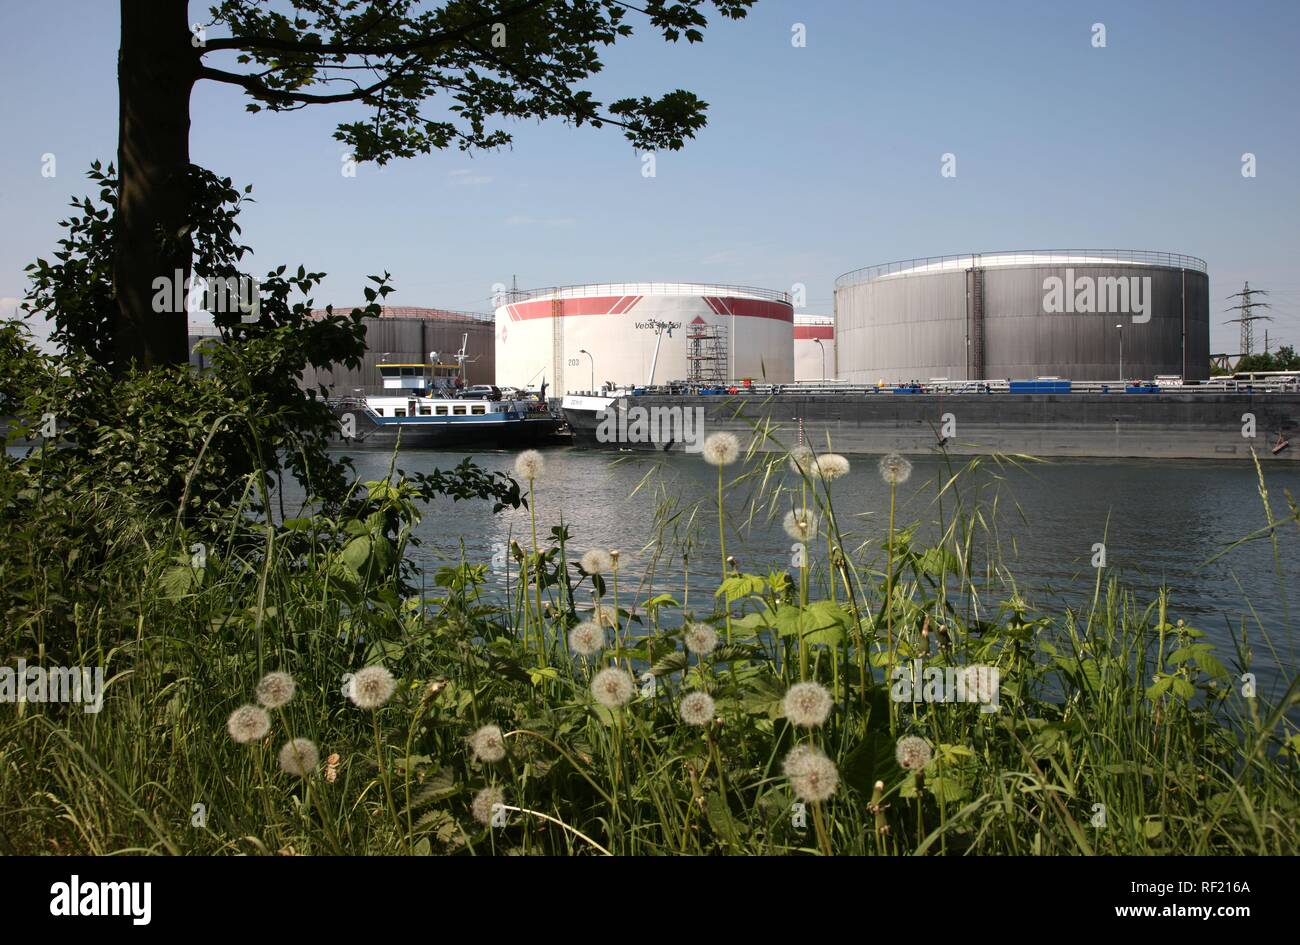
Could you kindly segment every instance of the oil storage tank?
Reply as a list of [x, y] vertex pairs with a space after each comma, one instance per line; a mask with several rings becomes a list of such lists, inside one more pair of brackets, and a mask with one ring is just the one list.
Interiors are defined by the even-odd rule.
[[794, 318], [794, 376], [796, 382], [815, 382], [836, 379], [836, 360], [834, 320], [832, 316], [797, 313]]
[[545, 381], [553, 393], [687, 381], [703, 384], [788, 383], [793, 380], [793, 310], [788, 293], [750, 287], [686, 283], [618, 283], [557, 287], [508, 293], [495, 313], [496, 384], [535, 388]]
[[1175, 253], [1126, 250], [1032, 250], [920, 258], [859, 269], [838, 277], [835, 290], [835, 318], [839, 377], [857, 383], [1052, 377], [1104, 381], [1174, 374], [1193, 381], [1209, 377], [1209, 287], [1205, 261]]
[[[323, 384], [334, 396], [383, 393], [384, 384], [378, 368], [382, 364], [402, 363], [423, 366], [434, 354], [438, 363], [463, 363], [458, 359], [463, 345], [464, 384], [491, 384], [495, 373], [491, 314], [412, 306], [384, 306], [378, 318], [365, 320], [367, 349], [358, 368], [352, 369], [340, 364], [321, 370], [308, 366], [300, 382], [311, 391]], [[335, 314], [347, 314], [351, 308], [335, 306]], [[324, 310], [316, 310], [312, 316], [322, 315]]]

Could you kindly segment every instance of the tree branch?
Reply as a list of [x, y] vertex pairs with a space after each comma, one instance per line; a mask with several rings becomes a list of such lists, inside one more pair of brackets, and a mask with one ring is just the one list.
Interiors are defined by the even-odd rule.
[[371, 55], [404, 55], [456, 42], [479, 30], [497, 23], [509, 20], [553, 2], [553, 0], [525, 0], [509, 11], [490, 12], [463, 25], [425, 38], [403, 42], [371, 44], [350, 42], [317, 44], [263, 37], [237, 37], [209, 40], [199, 53], [228, 50], [250, 51], [257, 50], [295, 54], [331, 55], [338, 54]]

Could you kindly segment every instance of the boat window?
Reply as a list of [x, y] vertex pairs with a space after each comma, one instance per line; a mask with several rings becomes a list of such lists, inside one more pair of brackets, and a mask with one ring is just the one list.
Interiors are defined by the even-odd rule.
[[476, 405], [471, 408], [471, 413], [475, 415], [482, 415], [486, 413], [486, 409], [485, 405]]
[[432, 416], [432, 407], [427, 405], [421, 405], [419, 408], [419, 416]]
[[458, 405], [453, 407], [453, 411], [454, 415], [462, 416], [466, 414], [466, 407], [462, 405]]
[[446, 416], [448, 413], [448, 409], [446, 405], [440, 405], [436, 407], [436, 412], [438, 416]]
[[384, 415], [384, 409], [382, 408], [376, 408], [375, 412], [376, 412], [377, 415], [382, 416]]
[[394, 417], [405, 417], [407, 414], [405, 408], [394, 408]]

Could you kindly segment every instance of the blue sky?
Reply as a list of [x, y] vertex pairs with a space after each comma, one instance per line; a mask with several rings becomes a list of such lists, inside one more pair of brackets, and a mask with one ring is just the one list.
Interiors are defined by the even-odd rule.
[[[442, 152], [344, 176], [333, 128], [356, 113], [335, 105], [278, 115], [245, 113], [243, 94], [228, 86], [200, 82], [193, 97], [193, 160], [254, 189], [255, 200], [241, 219], [258, 272], [284, 262], [330, 273], [317, 302], [356, 303], [367, 274], [388, 270], [396, 281], [392, 303], [490, 311], [493, 284], [517, 276], [522, 287], [604, 281], [707, 281], [781, 288], [805, 284], [810, 312], [830, 312], [834, 277], [859, 266], [915, 256], [1027, 248], [1106, 247], [1163, 250], [1201, 256], [1210, 266], [1214, 351], [1236, 350], [1236, 331], [1218, 311], [1246, 279], [1275, 293], [1271, 340], [1300, 344], [1300, 4], [1171, 2], [851, 2], [847, 0], [761, 0], [747, 21], [714, 21], [703, 44], [668, 46], [647, 31], [605, 53], [607, 69], [588, 87], [602, 100], [688, 88], [710, 103], [708, 127], [681, 152], [658, 154], [655, 178], [642, 177], [640, 157], [615, 129], [575, 129], [556, 122], [513, 124], [514, 146], [494, 153]], [[88, 191], [82, 173], [91, 160], [115, 157], [117, 4], [106, 0], [0, 3], [0, 316], [26, 291], [23, 265], [52, 251], [69, 196]], [[1242, 178], [1242, 153], [1256, 154], [1257, 178]], [[939, 174], [944, 152], [956, 155], [956, 178]], [[1106, 26], [1106, 48], [1092, 47], [1092, 24]], [[46, 152], [58, 159], [55, 179], [40, 174]], [[806, 47], [790, 43], [795, 23], [806, 26]]]

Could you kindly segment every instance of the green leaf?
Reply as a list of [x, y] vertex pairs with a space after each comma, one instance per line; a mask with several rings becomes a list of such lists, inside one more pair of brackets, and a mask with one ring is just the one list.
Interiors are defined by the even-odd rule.
[[529, 668], [528, 672], [532, 685], [537, 686], [541, 685], [547, 680], [559, 679], [559, 671], [554, 667], [548, 666], [540, 668]]
[[958, 779], [947, 776], [926, 777], [925, 788], [938, 800], [949, 803], [959, 801], [968, 796], [968, 789]]
[[1166, 675], [1158, 675], [1153, 685], [1146, 690], [1146, 694], [1148, 699], [1155, 701], [1162, 697], [1167, 690], [1169, 689], [1174, 677]]
[[165, 596], [172, 600], [178, 600], [192, 592], [201, 579], [201, 570], [197, 571], [188, 566], [174, 566], [166, 569], [160, 578], [159, 585]]
[[956, 556], [941, 547], [930, 547], [920, 558], [920, 568], [927, 573], [935, 576], [939, 576], [945, 573], [950, 574], [958, 573], [960, 569], [960, 563]]
[[1146, 839], [1151, 840], [1159, 836], [1163, 831], [1163, 823], [1158, 819], [1151, 819], [1144, 821], [1136, 821], [1135, 826], [1142, 832]]
[[708, 795], [706, 799], [706, 813], [709, 823], [715, 834], [733, 844], [739, 843], [741, 838], [748, 832], [748, 827], [742, 822], [733, 817], [724, 798], [717, 792]]
[[367, 535], [361, 535], [348, 542], [342, 553], [342, 559], [349, 569], [356, 574], [360, 575], [370, 558], [372, 547], [371, 538]]
[[685, 669], [687, 662], [687, 656], [682, 651], [673, 651], [655, 662], [648, 671], [656, 677], [670, 675]]
[[766, 581], [760, 576], [746, 573], [729, 577], [722, 582], [714, 596], [725, 596], [728, 602], [752, 595], [761, 595], [766, 586]]

